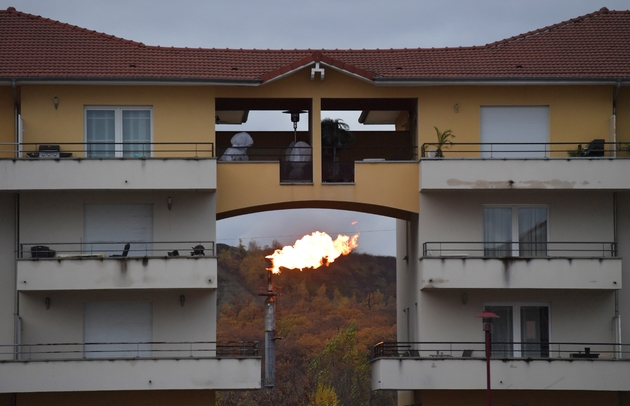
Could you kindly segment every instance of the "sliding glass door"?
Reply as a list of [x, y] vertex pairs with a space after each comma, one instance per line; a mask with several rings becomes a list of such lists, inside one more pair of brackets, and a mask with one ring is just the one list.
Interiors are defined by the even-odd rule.
[[[548, 305], [526, 304], [496, 304], [484, 306], [485, 311], [494, 312], [499, 318], [492, 320], [491, 344], [491, 351], [492, 357], [498, 358], [521, 357], [532, 358], [549, 357], [550, 322]], [[520, 341], [514, 341], [515, 336]]]

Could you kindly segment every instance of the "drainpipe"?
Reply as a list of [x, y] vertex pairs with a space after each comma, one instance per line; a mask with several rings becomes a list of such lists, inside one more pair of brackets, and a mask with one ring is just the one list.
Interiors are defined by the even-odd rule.
[[614, 97], [613, 100], [613, 115], [617, 116], [616, 115], [617, 101], [620, 94], [622, 82], [621, 79], [618, 79]]
[[[19, 193], [15, 192], [14, 197], [14, 251], [15, 255], [14, 260], [14, 338], [14, 344], [20, 344], [21, 338], [21, 321], [19, 315], [19, 302], [17, 270], [17, 258], [19, 251]], [[16, 145], [19, 139], [18, 107], [17, 86], [16, 79], [12, 79], [12, 90], [14, 106], [14, 138]], [[18, 359], [18, 347], [16, 346], [14, 355], [15, 359]], [[18, 157], [18, 148], [16, 148], [14, 153], [16, 158]]]
[[[614, 307], [615, 305], [614, 322], [615, 342], [617, 345], [615, 357], [619, 359], [622, 357], [621, 344], [622, 339], [621, 330], [621, 317], [619, 309], [619, 290], [614, 290]], [[618, 204], [617, 200], [618, 196], [616, 191], [613, 194], [613, 210], [614, 232], [615, 251], [618, 251]], [[616, 114], [617, 104], [621, 89], [622, 81], [618, 78], [612, 106], [613, 119], [616, 127]], [[617, 141], [616, 136], [616, 129], [615, 127], [613, 136], [615, 144], [615, 146]]]
[[[615, 353], [616, 358], [620, 359], [622, 357], [621, 344], [622, 339], [621, 334], [621, 316], [619, 310], [619, 290], [614, 290], [614, 329], [615, 337], [614, 337], [616, 346]], [[615, 246], [614, 251], [618, 255], [618, 201], [617, 203], [618, 196], [617, 192], [613, 192], [613, 222], [614, 242]]]
[[17, 259], [20, 254], [19, 231], [19, 194], [15, 192], [14, 199], [14, 243], [14, 341], [15, 347], [14, 358], [19, 360], [19, 352], [22, 350], [17, 346], [21, 344], [21, 320], [19, 314], [19, 296], [18, 289], [17, 264]]
[[[12, 79], [12, 90], [14, 106], [14, 141], [17, 145], [19, 139], [19, 135], [18, 110], [17, 87], [15, 79]], [[18, 156], [18, 148], [16, 148], [14, 152], [16, 159]]]

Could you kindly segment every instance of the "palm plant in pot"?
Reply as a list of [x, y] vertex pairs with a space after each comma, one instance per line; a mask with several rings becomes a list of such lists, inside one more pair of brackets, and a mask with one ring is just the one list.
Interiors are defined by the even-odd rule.
[[442, 132], [436, 127], [434, 126], [436, 133], [437, 137], [435, 157], [441, 158], [444, 157], [442, 149], [448, 147], [454, 143], [451, 140], [451, 138], [455, 138], [455, 136], [450, 129]]
[[322, 154], [326, 164], [324, 168], [327, 168], [325, 175], [325, 179], [332, 180], [340, 176], [339, 157], [338, 149], [344, 148], [355, 140], [355, 136], [350, 130], [350, 126], [341, 119], [324, 118], [321, 123], [321, 132], [323, 149]]

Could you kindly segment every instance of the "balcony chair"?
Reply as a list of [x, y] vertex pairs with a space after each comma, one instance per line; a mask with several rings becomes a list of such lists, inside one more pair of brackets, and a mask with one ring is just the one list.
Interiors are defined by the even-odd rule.
[[130, 249], [130, 243], [126, 243], [128, 244], [125, 244], [122, 254], [117, 254], [109, 256], [111, 257], [117, 257], [122, 258], [127, 257]]
[[582, 150], [582, 156], [587, 157], [603, 157], [605, 150], [605, 139], [595, 139], [590, 142], [588, 146]]
[[193, 251], [191, 251], [191, 256], [205, 256], [205, 247], [202, 245], [197, 245], [193, 247], [192, 246]]

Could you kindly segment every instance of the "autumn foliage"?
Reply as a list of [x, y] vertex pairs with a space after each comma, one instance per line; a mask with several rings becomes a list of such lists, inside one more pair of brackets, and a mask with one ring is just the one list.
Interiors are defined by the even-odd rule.
[[[395, 258], [352, 253], [338, 259], [327, 267], [305, 271], [282, 269], [281, 273], [274, 276], [274, 283], [282, 294], [277, 298], [276, 329], [281, 340], [276, 341], [276, 387], [269, 391], [228, 391], [219, 393], [217, 404], [223, 406], [303, 405], [308, 406], [347, 405], [396, 405], [395, 393], [371, 391], [369, 361], [373, 345], [382, 340], [395, 340]], [[242, 245], [235, 247], [219, 245], [219, 314], [217, 326], [217, 339], [221, 341], [258, 340], [264, 349], [263, 297], [258, 295], [266, 286], [265, 256], [273, 252], [278, 246], [262, 248], [251, 242], [247, 248]]]

